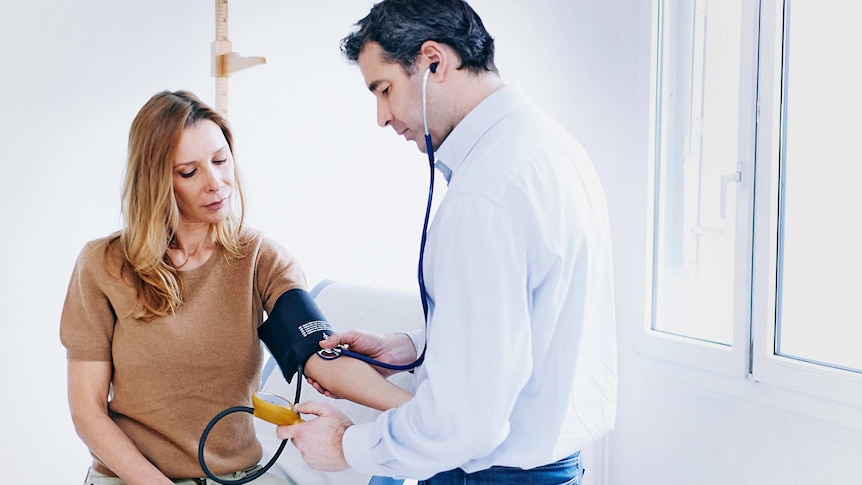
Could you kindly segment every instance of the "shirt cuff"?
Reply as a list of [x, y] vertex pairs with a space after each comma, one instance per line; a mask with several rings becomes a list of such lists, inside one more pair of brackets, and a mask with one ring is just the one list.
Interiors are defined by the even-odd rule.
[[381, 471], [375, 462], [372, 455], [372, 448], [369, 444], [372, 423], [353, 424], [345, 430], [342, 439], [342, 448], [344, 456], [351, 468], [358, 471], [375, 475], [380, 474]]
[[407, 332], [403, 332], [410, 338], [414, 346], [416, 353], [417, 359], [421, 354], [421, 352], [424, 345], [424, 329], [420, 329]]

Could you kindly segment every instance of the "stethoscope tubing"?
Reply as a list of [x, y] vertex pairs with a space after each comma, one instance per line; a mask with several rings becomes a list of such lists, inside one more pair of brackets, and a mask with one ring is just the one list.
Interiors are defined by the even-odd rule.
[[427, 337], [428, 309], [427, 293], [424, 278], [424, 256], [433, 197], [435, 173], [435, 161], [434, 150], [427, 119], [427, 80], [433, 68], [429, 67], [423, 74], [422, 91], [422, 104], [424, 128], [424, 137], [430, 172], [429, 181], [429, 189], [423, 225], [420, 247], [418, 266], [418, 280], [424, 317], [426, 336], [426, 341], [420, 356], [412, 363], [400, 365], [383, 362], [364, 355], [351, 351], [346, 348], [341, 348], [328, 352], [323, 350], [317, 353], [322, 358], [329, 360], [336, 358], [340, 355], [343, 355], [358, 359], [375, 366], [398, 371], [411, 370], [421, 365], [424, 361], [427, 345]]
[[[420, 247], [418, 270], [418, 278], [427, 334], [427, 326], [428, 306], [423, 267], [424, 261], [424, 253], [427, 237], [427, 229], [430, 218], [430, 212], [433, 198], [434, 180], [434, 159], [432, 142], [430, 134], [425, 133], [425, 141], [429, 160], [430, 172], [429, 193], [426, 208]], [[412, 370], [423, 363], [427, 346], [427, 335], [426, 343], [420, 356], [412, 363], [400, 365], [380, 361], [359, 353], [351, 351], [347, 348], [341, 347], [334, 349], [325, 349], [318, 351], [317, 355], [326, 360], [332, 360], [342, 355], [352, 357], [378, 367], [397, 371]]]

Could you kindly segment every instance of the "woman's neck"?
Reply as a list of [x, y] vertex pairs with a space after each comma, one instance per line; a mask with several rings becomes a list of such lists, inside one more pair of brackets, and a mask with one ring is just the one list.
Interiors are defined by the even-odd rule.
[[216, 241], [212, 234], [211, 226], [203, 224], [190, 227], [179, 227], [175, 234], [174, 243], [168, 249], [168, 253], [174, 265], [178, 269], [186, 271], [194, 269], [204, 264], [212, 254], [216, 246]]

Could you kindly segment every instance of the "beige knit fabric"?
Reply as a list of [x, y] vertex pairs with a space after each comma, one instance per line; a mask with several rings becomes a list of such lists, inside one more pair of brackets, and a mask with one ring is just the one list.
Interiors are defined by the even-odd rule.
[[[146, 322], [129, 317], [135, 302], [135, 289], [116, 277], [122, 256], [116, 247], [108, 247], [109, 237], [89, 242], [82, 250], [74, 268], [61, 318], [60, 336], [69, 360], [111, 361], [113, 365], [113, 394], [109, 402], [109, 414], [144, 455], [170, 478], [204, 477], [197, 459], [198, 441], [207, 423], [219, 412], [232, 406], [250, 406], [250, 395], [257, 388], [262, 356], [257, 329], [280, 295], [294, 288], [307, 288], [304, 274], [299, 264], [284, 248], [257, 233], [246, 231], [244, 235], [255, 237], [247, 257], [240, 260], [227, 260], [222, 249], [217, 249], [203, 266], [181, 273], [185, 291], [185, 301], [176, 314]], [[237, 413], [224, 418], [212, 431], [206, 443], [206, 464], [213, 473], [222, 474], [247, 468], [261, 460], [261, 447], [256, 439], [250, 414]]]

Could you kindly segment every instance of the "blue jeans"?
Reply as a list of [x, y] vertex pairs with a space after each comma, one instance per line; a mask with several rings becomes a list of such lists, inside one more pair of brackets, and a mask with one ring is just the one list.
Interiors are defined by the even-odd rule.
[[504, 484], [519, 485], [580, 485], [584, 471], [581, 464], [579, 451], [574, 454], [548, 465], [526, 470], [520, 468], [496, 466], [473, 473], [467, 473], [460, 468], [439, 473], [425, 481], [419, 481], [419, 485], [500, 485]]

